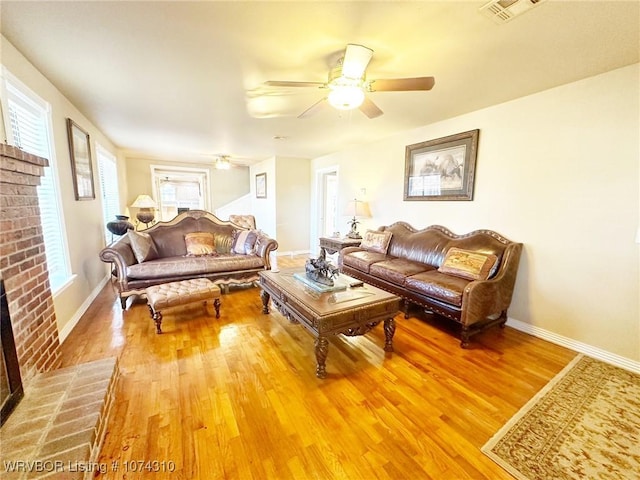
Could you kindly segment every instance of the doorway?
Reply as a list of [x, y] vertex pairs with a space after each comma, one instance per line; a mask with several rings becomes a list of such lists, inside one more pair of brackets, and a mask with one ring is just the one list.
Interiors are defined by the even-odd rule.
[[339, 217], [338, 206], [338, 171], [336, 166], [319, 172], [319, 191], [320, 195], [319, 204], [319, 221], [318, 230], [319, 236], [330, 237], [339, 231], [338, 222]]

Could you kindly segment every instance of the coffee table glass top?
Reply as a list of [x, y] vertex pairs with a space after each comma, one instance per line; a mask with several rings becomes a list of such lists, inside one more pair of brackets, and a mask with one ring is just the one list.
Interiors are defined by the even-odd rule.
[[360, 286], [353, 287], [347, 286], [346, 289], [332, 292], [318, 292], [294, 276], [294, 274], [304, 274], [304, 269], [294, 268], [291, 269], [284, 269], [277, 273], [269, 271], [259, 272], [265, 279], [276, 284], [280, 290], [302, 302], [320, 315], [325, 315], [347, 309], [351, 309], [359, 305], [398, 299], [395, 295], [362, 282], [346, 275], [340, 274], [337, 281], [347, 283], [360, 283]]

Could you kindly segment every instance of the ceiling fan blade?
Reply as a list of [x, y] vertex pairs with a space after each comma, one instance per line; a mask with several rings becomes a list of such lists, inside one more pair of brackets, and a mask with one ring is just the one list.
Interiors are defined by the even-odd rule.
[[415, 78], [390, 79], [372, 80], [368, 89], [373, 92], [378, 91], [414, 91], [431, 90], [435, 83], [434, 77], [417, 77]]
[[320, 82], [311, 82], [289, 81], [267, 81], [263, 84], [267, 86], [286, 87], [324, 87], [326, 83]]
[[370, 61], [374, 51], [361, 45], [353, 44], [348, 44], [346, 48], [342, 68], [342, 75], [349, 78], [358, 79], [362, 78], [367, 66]]
[[297, 118], [305, 118], [311, 116], [316, 113], [324, 106], [327, 99], [327, 97], [324, 97], [315, 103], [299, 115], [298, 116]]
[[359, 108], [368, 118], [372, 119], [378, 117], [384, 113], [376, 104], [367, 97], [366, 96], [364, 100]]

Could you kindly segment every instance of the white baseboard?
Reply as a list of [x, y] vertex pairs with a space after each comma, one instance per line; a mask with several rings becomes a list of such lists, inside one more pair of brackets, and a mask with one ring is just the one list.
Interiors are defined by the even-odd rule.
[[110, 279], [108, 274], [91, 293], [75, 313], [73, 316], [64, 326], [59, 332], [59, 340], [62, 344], [64, 341], [75, 327], [83, 315]]
[[515, 329], [550, 342], [584, 354], [591, 357], [624, 369], [640, 374], [640, 362], [629, 359], [598, 348], [555, 333], [511, 318], [508, 318], [507, 325]]
[[295, 251], [277, 251], [275, 252], [278, 257], [283, 256], [289, 256], [291, 257], [299, 255], [307, 255], [311, 252], [308, 250], [297, 250]]

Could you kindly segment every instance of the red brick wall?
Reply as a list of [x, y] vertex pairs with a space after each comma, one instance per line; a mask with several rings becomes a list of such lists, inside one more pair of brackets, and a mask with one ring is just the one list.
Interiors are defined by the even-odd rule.
[[48, 278], [37, 193], [37, 187], [48, 163], [46, 159], [26, 153], [12, 146], [0, 145], [0, 276], [4, 278], [15, 341], [23, 382], [27, 381], [37, 373], [48, 371], [60, 367], [60, 347], [53, 301]]

